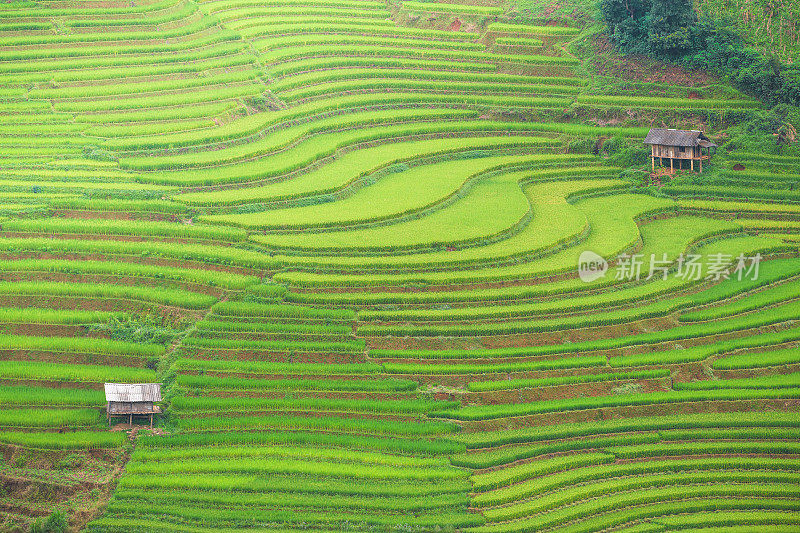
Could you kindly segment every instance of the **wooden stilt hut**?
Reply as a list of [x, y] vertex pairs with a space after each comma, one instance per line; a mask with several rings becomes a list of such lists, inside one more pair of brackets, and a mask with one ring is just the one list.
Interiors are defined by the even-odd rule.
[[105, 383], [104, 387], [107, 404], [107, 418], [110, 424], [111, 417], [127, 417], [132, 426], [133, 416], [149, 416], [150, 425], [152, 429], [154, 414], [159, 414], [163, 411], [155, 402], [162, 402], [161, 391], [161, 385], [157, 383], [129, 384]]
[[665, 159], [669, 159], [670, 169], [668, 173], [671, 174], [675, 172], [676, 168], [683, 169], [684, 161], [687, 161], [691, 171], [694, 172], [696, 165], [699, 172], [703, 172], [703, 161], [709, 160], [717, 145], [710, 141], [700, 130], [654, 129], [650, 130], [643, 143], [651, 145], [651, 151], [652, 171], [656, 173], [656, 160], [658, 159], [663, 168]]

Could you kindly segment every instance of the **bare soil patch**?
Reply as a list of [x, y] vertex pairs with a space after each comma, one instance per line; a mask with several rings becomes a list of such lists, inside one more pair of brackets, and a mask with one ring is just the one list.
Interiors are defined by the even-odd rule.
[[716, 81], [714, 77], [708, 73], [702, 71], [685, 69], [681, 67], [649, 58], [645, 56], [631, 55], [624, 56], [615, 52], [607, 37], [603, 36], [594, 40], [596, 52], [593, 56], [592, 63], [596, 72], [601, 75], [622, 79], [653, 83], [663, 83], [671, 85], [686, 86], [692, 87], [709, 85]]

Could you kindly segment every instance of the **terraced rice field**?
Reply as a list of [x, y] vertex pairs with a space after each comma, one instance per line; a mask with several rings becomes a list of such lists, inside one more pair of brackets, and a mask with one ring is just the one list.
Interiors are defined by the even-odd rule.
[[[574, 147], [602, 138], [637, 147], [654, 119], [707, 124], [711, 134], [762, 105], [724, 86], [712, 86], [697, 100], [689, 87], [631, 83], [623, 93], [604, 94], [568, 45], [581, 37], [583, 23], [560, 19], [519, 22], [504, 3], [352, 0], [167, 0], [105, 1], [17, 0], [0, 5], [0, 475], [0, 530], [27, 529], [31, 521], [63, 510], [74, 528], [93, 532], [232, 531], [642, 531], [797, 531], [800, 527], [800, 256], [796, 158], [732, 152], [718, 155], [714, 177], [694, 185], [638, 186], [615, 160]], [[102, 383], [163, 382], [165, 413], [154, 430], [107, 426]], [[579, 256], [588, 249], [611, 263], [606, 276], [588, 284], [578, 279]], [[662, 272], [634, 280], [619, 254], [658, 257]], [[727, 275], [680, 276], [689, 254], [714, 258]], [[762, 256], [758, 276], [734, 271], [738, 257]]]

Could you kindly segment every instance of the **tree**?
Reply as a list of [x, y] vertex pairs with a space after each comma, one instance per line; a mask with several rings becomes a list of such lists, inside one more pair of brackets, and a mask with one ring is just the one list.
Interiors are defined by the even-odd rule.
[[646, 53], [647, 36], [646, 17], [650, 9], [650, 0], [601, 0], [600, 6], [604, 21], [608, 26], [612, 42], [620, 49], [628, 53]]
[[647, 38], [651, 53], [657, 57], [679, 58], [690, 52], [695, 48], [698, 26], [698, 18], [692, 3], [685, 0], [652, 0], [652, 6], [646, 18]]
[[772, 105], [780, 103], [800, 105], [800, 67], [782, 64], [777, 58], [746, 46], [741, 37], [736, 34], [733, 26], [728, 26], [722, 22], [717, 23], [709, 18], [699, 19], [692, 2], [685, 0], [599, 0], [603, 19], [607, 26], [611, 42], [623, 53], [637, 53], [668, 61], [691, 68], [698, 68], [715, 72], [722, 76], [728, 76], [737, 88]]

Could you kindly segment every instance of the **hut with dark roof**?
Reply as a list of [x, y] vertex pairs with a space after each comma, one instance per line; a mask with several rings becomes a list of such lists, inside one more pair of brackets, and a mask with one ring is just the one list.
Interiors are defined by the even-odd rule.
[[[651, 152], [652, 168], [655, 173], [656, 159], [660, 160], [661, 165], [664, 166], [664, 159], [670, 159], [670, 173], [674, 173], [677, 160], [679, 169], [683, 169], [683, 161], [689, 161], [690, 170], [694, 171], [696, 161], [699, 165], [699, 172], [702, 172], [703, 161], [710, 159], [712, 151], [718, 146], [710, 141], [701, 131], [693, 130], [661, 129], [653, 128], [649, 132], [643, 143], [651, 145]], [[706, 154], [702, 150], [706, 148]]]
[[161, 407], [155, 404], [162, 401], [161, 392], [161, 385], [157, 383], [127, 384], [105, 383], [105, 396], [107, 403], [107, 417], [109, 421], [113, 417], [128, 417], [131, 425], [134, 416], [149, 416], [151, 428], [153, 421], [153, 415], [162, 413]]

